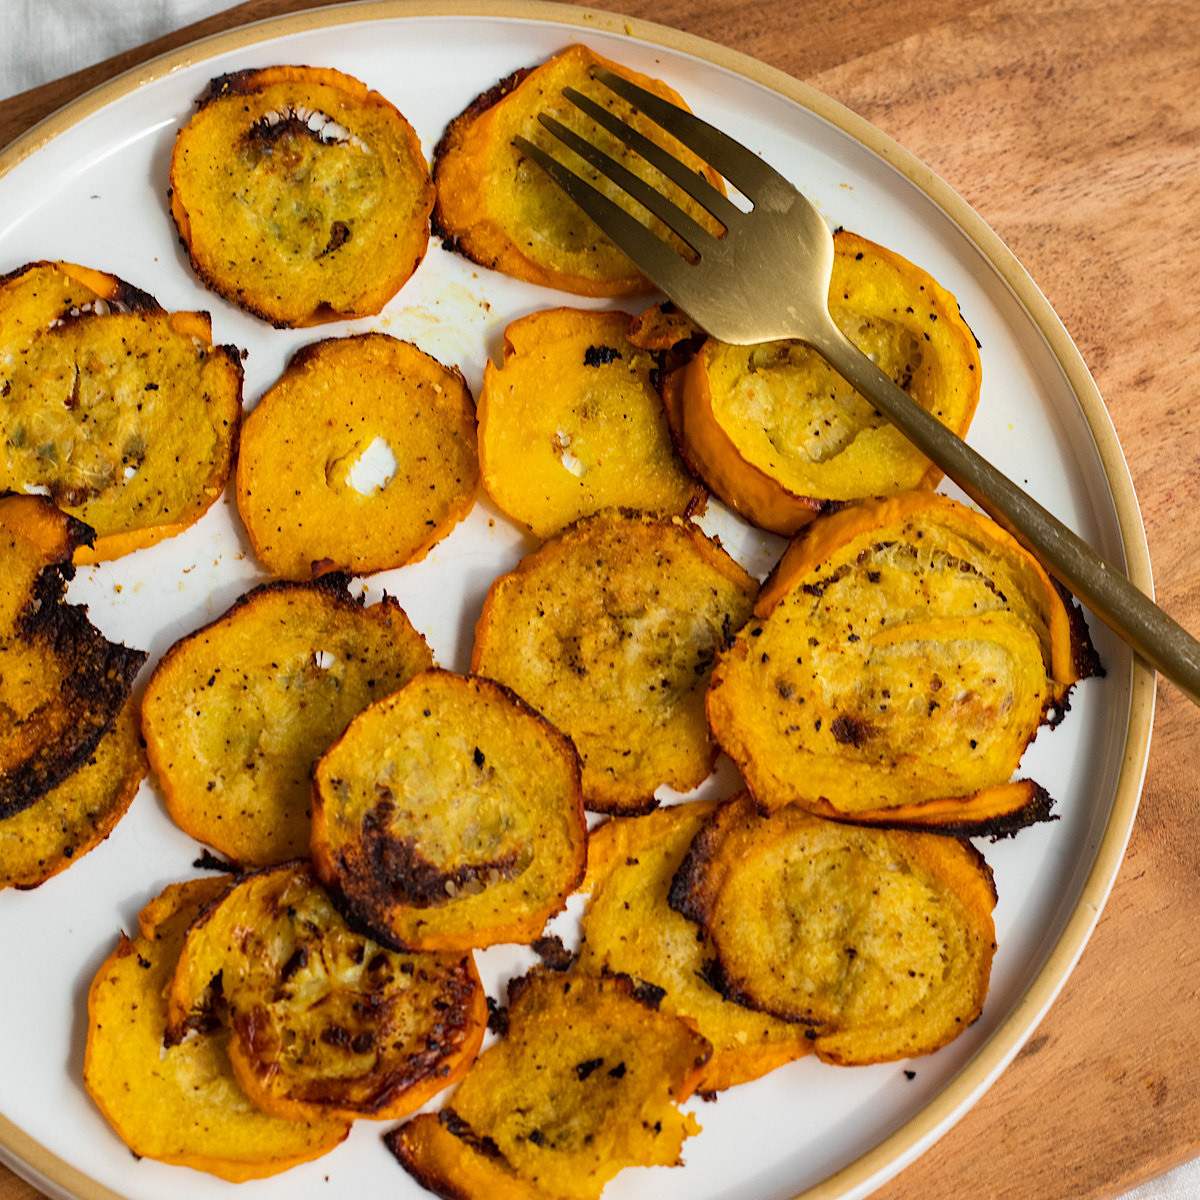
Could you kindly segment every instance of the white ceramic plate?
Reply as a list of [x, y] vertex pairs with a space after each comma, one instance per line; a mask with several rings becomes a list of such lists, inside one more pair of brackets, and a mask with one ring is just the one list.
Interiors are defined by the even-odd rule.
[[[221, 35], [124, 75], [50, 119], [0, 156], [0, 272], [40, 258], [73, 261], [109, 271], [154, 294], [168, 309], [210, 309], [216, 340], [246, 348], [246, 404], [252, 405], [298, 347], [321, 336], [372, 328], [405, 338], [462, 370], [475, 390], [510, 318], [575, 300], [473, 268], [435, 245], [412, 281], [378, 318], [304, 331], [274, 331], [206, 292], [193, 277], [166, 212], [166, 173], [173, 137], [212, 75], [279, 62], [334, 66], [366, 81], [405, 112], [430, 152], [448, 120], [498, 79], [577, 40], [675, 86], [696, 111], [747, 144], [799, 184], [828, 217], [921, 263], [954, 293], [983, 347], [984, 393], [969, 439], [1143, 586], [1151, 586], [1145, 542], [1127, 471], [1102, 403], [1074, 347], [1039, 292], [992, 233], [948, 188], [880, 133], [796, 81], [722, 48], [652, 25], [553, 4], [384, 3], [312, 11]], [[1069, 974], [1112, 884], [1135, 812], [1148, 747], [1154, 677], [1093, 621], [1107, 677], [1080, 685], [1064, 725], [1039, 736], [1023, 767], [1057, 798], [1060, 820], [983, 849], [996, 874], [998, 952], [983, 1018], [948, 1048], [912, 1063], [842, 1070], [805, 1060], [695, 1107], [704, 1131], [685, 1145], [685, 1167], [627, 1170], [607, 1188], [608, 1200], [863, 1196], [922, 1151], [978, 1097], [1023, 1044]], [[201, 1173], [133, 1158], [89, 1100], [81, 1081], [87, 985], [122, 929], [133, 930], [139, 909], [169, 881], [192, 877], [199, 847], [173, 825], [149, 783], [109, 841], [33, 892], [0, 895], [0, 1157], [52, 1196], [152, 1200], [220, 1197], [229, 1186]], [[177, 637], [222, 613], [241, 592], [263, 579], [228, 498], [185, 535], [108, 565], [81, 570], [69, 591], [109, 637], [148, 649], [152, 663]], [[531, 545], [482, 499], [471, 516], [425, 562], [369, 580], [368, 595], [395, 594], [445, 667], [467, 669], [473, 625], [488, 583]], [[312, 1200], [359, 1195], [423, 1196], [381, 1145], [379, 1124], [359, 1121], [348, 1141], [322, 1160], [238, 1189], [239, 1197]], [[716, 506], [705, 521], [754, 572], [763, 574], [782, 544], [750, 533]], [[526, 951], [500, 947], [479, 956], [492, 995], [532, 959]], [[729, 771], [706, 790], [730, 785]]]

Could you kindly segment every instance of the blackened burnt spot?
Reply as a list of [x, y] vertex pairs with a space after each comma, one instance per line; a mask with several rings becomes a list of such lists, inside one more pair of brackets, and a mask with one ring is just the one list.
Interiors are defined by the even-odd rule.
[[871, 736], [873, 731], [870, 724], [853, 717], [844, 714], [835, 718], [831, 724], [830, 731], [836, 741], [840, 744], [861, 747]]
[[345, 222], [339, 220], [332, 223], [328, 242], [322, 254], [329, 254], [335, 251], [350, 240], [351, 235], [349, 227]]
[[595, 1058], [577, 1064], [575, 1069], [578, 1078], [581, 1082], [586, 1080], [589, 1076], [602, 1066], [604, 1060], [601, 1058]]
[[532, 948], [547, 968], [553, 971], [559, 972], [569, 970], [574, 962], [574, 957], [557, 935], [549, 935], [536, 939], [532, 944]]
[[622, 356], [619, 351], [612, 347], [592, 345], [585, 351], [584, 362], [585, 366], [594, 367], [607, 364], [620, 359]]

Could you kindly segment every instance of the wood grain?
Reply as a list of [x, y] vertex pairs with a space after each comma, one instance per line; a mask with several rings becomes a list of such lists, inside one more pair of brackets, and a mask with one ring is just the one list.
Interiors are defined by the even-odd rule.
[[[755, 0], [622, 0], [592, 5], [683, 29], [741, 51], [813, 84], [898, 139], [961, 193], [1013, 249], [1061, 316], [1098, 383], [1126, 452], [1146, 525], [1160, 603], [1192, 631], [1200, 630], [1200, 583], [1194, 515], [1200, 495], [1200, 341], [1195, 334], [1200, 256], [1200, 114], [1200, 6], [1149, 1], [1129, 6], [1098, 0], [892, 0]], [[1104, 1200], [1200, 1152], [1200, 867], [1200, 712], [1168, 684], [1162, 684], [1143, 799], [1127, 857], [1101, 922], [1069, 983], [1030, 1043], [984, 1099], [934, 1148], [876, 1194], [882, 1200], [969, 1196], [976, 1200]], [[193, 28], [0, 105], [0, 143], [8, 141], [76, 94], [145, 58], [233, 24], [314, 6], [304, 0], [253, 0]], [[40, 1194], [0, 1168], [0, 1200], [37, 1200]]]

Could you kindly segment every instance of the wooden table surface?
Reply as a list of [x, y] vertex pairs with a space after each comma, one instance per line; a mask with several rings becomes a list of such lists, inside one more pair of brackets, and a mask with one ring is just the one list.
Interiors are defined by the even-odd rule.
[[[1127, 456], [1146, 524], [1159, 602], [1193, 632], [1200, 632], [1200, 541], [1191, 506], [1200, 502], [1200, 338], [1196, 336], [1200, 258], [1200, 5], [1152, 0], [1129, 6], [1113, 0], [599, 0], [591, 5], [669, 25], [746, 53], [813, 85], [896, 138], [962, 194], [1014, 251], [1060, 315], [1098, 383]], [[887, 1200], [970, 1196], [975, 1200], [1096, 1200], [1113, 1196], [1200, 1152], [1200, 712], [1169, 684], [1161, 683], [1145, 790], [1127, 857], [1095, 934], [1063, 993], [1025, 1049], [979, 1104], [929, 1152], [876, 1194]], [[307, 0], [254, 0], [117, 59], [0, 103], [0, 145], [96, 83], [156, 53], [246, 21], [317, 6]], [[0, 1167], [0, 1200], [35, 1200], [40, 1194]]]

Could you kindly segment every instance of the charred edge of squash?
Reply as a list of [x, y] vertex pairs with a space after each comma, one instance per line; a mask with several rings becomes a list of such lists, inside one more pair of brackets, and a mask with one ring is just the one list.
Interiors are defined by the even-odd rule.
[[503, 1161], [504, 1157], [498, 1145], [490, 1137], [477, 1134], [470, 1125], [448, 1106], [438, 1113], [438, 1121], [446, 1130], [467, 1144], [478, 1153], [486, 1157]]
[[571, 971], [579, 956], [567, 949], [561, 938], [551, 933], [535, 939], [530, 943], [530, 947], [537, 955], [543, 966], [548, 970], [555, 972]]
[[[477, 1200], [472, 1193], [451, 1183], [442, 1173], [426, 1167], [418, 1155], [410, 1152], [405, 1134], [411, 1121], [387, 1131], [382, 1140], [387, 1148], [410, 1176], [427, 1191], [445, 1200]], [[414, 1122], [428, 1119], [440, 1119], [440, 1115], [426, 1114], [413, 1118]]]
[[704, 860], [708, 857], [715, 838], [719, 837], [715, 825], [715, 818], [721, 808], [717, 808], [693, 838], [678, 867], [669, 887], [667, 897], [668, 906], [680, 915], [703, 928], [707, 919], [707, 905], [703, 902], [704, 894], [702, 870]]
[[[920, 805], [906, 806], [900, 810], [874, 810], [848, 814], [825, 803], [810, 806], [815, 815], [843, 824], [883, 829], [912, 831], [960, 838], [985, 837], [994, 842], [1013, 836], [1020, 831], [1035, 824], [1057, 821], [1059, 817], [1054, 811], [1055, 800], [1042, 786], [1032, 781], [1024, 781], [1027, 799], [1021, 804], [1006, 811], [979, 818], [969, 816], [968, 797], [957, 816], [949, 804], [942, 811], [922, 815], [918, 812]], [[759, 811], [766, 816], [771, 811], [760, 807]]]
[[821, 1021], [795, 1014], [786, 1014], [767, 1010], [749, 994], [741, 988], [716, 957], [705, 961], [699, 974], [702, 981], [716, 992], [725, 1000], [748, 1010], [761, 1012], [788, 1024], [804, 1026], [808, 1037], [817, 1037]]
[[[435, 146], [432, 155], [433, 168], [431, 173], [437, 194], [438, 174], [441, 161], [456, 145], [463, 131], [489, 109], [502, 100], [519, 86], [538, 67], [524, 67], [515, 71], [478, 96], [456, 117], [449, 122]], [[462, 248], [458, 238], [447, 230], [441, 220], [440, 213], [441, 203], [439, 193], [429, 219], [431, 235], [440, 239], [445, 249], [466, 258], [472, 258]], [[493, 264], [480, 262], [480, 265], [489, 266]]]
[[[1062, 600], [1068, 620], [1072, 650], [1073, 666], [1078, 679], [1101, 678], [1107, 674], [1092, 640], [1089, 627], [1080, 604], [1067, 588], [1051, 575], [1050, 582]], [[1065, 694], [1060, 707], [1067, 708]]]
[[663, 998], [667, 996], [667, 989], [648, 981], [625, 972], [613, 971], [604, 966], [600, 975], [606, 979], [622, 981], [622, 986], [628, 985], [631, 995], [646, 1007], [659, 1012]]
[[27, 642], [36, 639], [49, 642], [51, 655], [76, 669], [63, 683], [68, 705], [77, 696], [87, 704], [74, 728], [77, 738], [66, 745], [61, 741], [38, 749], [0, 783], [0, 819], [16, 815], [32, 806], [43, 794], [62, 783], [92, 756], [105, 733], [109, 730], [129, 696], [133, 680], [148, 657], [146, 652], [107, 641], [88, 620], [86, 607], [62, 603], [63, 572], [44, 571], [30, 603], [23, 612], [19, 636]]

